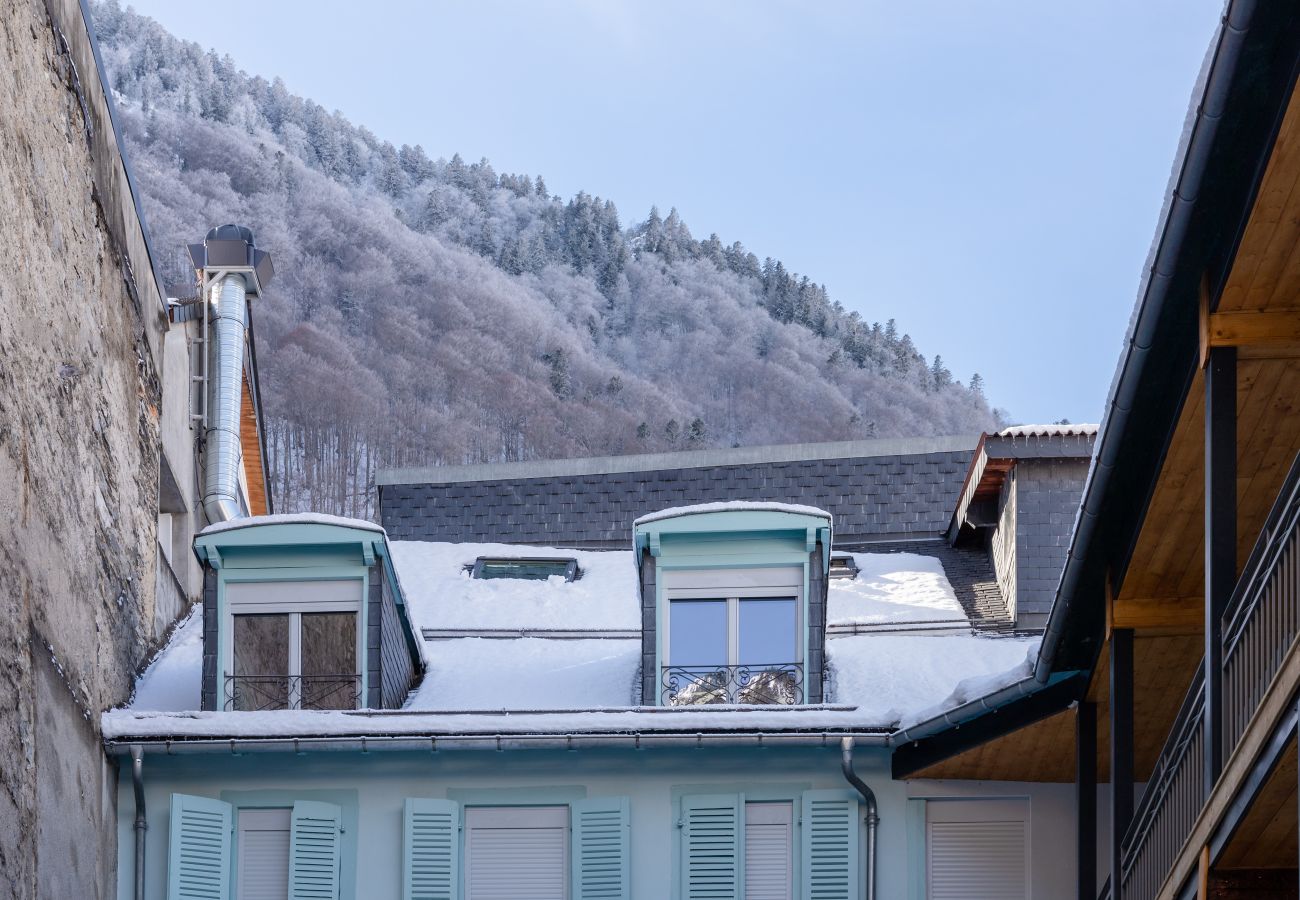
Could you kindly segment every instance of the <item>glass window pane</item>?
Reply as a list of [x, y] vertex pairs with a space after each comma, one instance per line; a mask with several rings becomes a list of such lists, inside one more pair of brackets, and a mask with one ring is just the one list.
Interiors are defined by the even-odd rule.
[[739, 665], [766, 665], [791, 663], [797, 660], [796, 600], [792, 597], [775, 598], [752, 598], [740, 600], [739, 623]]
[[288, 706], [288, 692], [289, 616], [285, 614], [256, 614], [233, 616], [233, 681], [228, 688], [229, 708], [239, 710], [278, 709]]
[[727, 604], [725, 599], [710, 599], [706, 600], [673, 600], [670, 605], [669, 642], [670, 664], [674, 666], [721, 666], [727, 664]]
[[359, 685], [356, 648], [357, 636], [356, 613], [344, 613], [304, 613], [301, 617], [301, 660], [302, 690], [301, 707], [305, 709], [355, 709]]
[[568, 559], [481, 559], [475, 571], [475, 577], [479, 579], [492, 579], [505, 578], [535, 580], [545, 580], [553, 576], [567, 578], [572, 561]]

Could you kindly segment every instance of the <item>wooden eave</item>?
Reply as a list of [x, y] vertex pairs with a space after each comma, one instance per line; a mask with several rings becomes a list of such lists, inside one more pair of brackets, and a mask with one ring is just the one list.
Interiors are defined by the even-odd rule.
[[246, 372], [242, 380], [242, 392], [240, 436], [243, 463], [248, 491], [251, 516], [269, 515], [269, 489], [266, 469], [262, 451], [262, 439], [259, 420], [249, 379]]
[[[1217, 299], [1207, 294], [1201, 300], [1199, 339], [1202, 356], [1205, 346], [1237, 346], [1237, 572], [1241, 572], [1300, 445], [1300, 110], [1294, 87], [1240, 240]], [[1087, 696], [1099, 705], [1099, 779], [1107, 774], [1107, 664], [1110, 629], [1118, 626], [1135, 631], [1135, 776], [1141, 781], [1148, 777], [1203, 655], [1202, 620], [1204, 605], [1205, 378], [1200, 367], [1193, 370], [1184, 395], [1168, 399], [1178, 405], [1177, 419], [1124, 565], [1112, 571], [1104, 638]], [[1037, 723], [923, 770], [912, 777], [1073, 781], [1074, 738], [1062, 719]], [[1058, 757], [1054, 768], [1030, 757], [1045, 753]]]

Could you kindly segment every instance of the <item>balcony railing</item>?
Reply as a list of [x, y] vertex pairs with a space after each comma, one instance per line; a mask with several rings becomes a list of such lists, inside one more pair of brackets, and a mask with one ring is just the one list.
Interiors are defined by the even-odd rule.
[[361, 693], [361, 679], [359, 674], [328, 674], [299, 676], [277, 675], [225, 676], [225, 709], [229, 711], [257, 711], [290, 709], [323, 710], [357, 709]]
[[803, 667], [797, 663], [702, 666], [670, 666], [663, 669], [661, 677], [661, 701], [663, 705], [676, 706], [716, 704], [792, 705], [803, 702]]
[[[1300, 458], [1296, 457], [1225, 612], [1223, 623], [1223, 760], [1231, 756], [1300, 632]], [[1199, 816], [1211, 786], [1204, 783], [1204, 664], [1194, 678], [1122, 844], [1123, 897], [1146, 898], [1156, 895]]]
[[1223, 760], [1230, 757], [1300, 631], [1300, 456], [1297, 456], [1234, 592], [1223, 621]]
[[1199, 668], [1136, 810], [1122, 846], [1123, 897], [1150, 898], [1156, 895], [1201, 810], [1205, 796], [1204, 783], [1203, 668]]

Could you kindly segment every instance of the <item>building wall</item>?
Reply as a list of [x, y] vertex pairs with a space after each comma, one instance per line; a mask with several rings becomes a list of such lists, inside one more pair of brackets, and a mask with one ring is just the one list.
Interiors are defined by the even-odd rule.
[[133, 674], [154, 641], [162, 350], [165, 319], [80, 8], [75, 0], [0, 0], [0, 232], [5, 235], [5, 264], [0, 266], [0, 630], [0, 852], [0, 897], [105, 897], [113, 890], [115, 777], [100, 748], [97, 713], [128, 698]]
[[1017, 500], [1016, 471], [1014, 467], [1007, 475], [999, 501], [999, 514], [997, 527], [994, 531], [990, 541], [990, 554], [996, 575], [997, 583], [1004, 599], [1007, 611], [1014, 622], [1017, 612], [1017, 594], [1016, 549], [1018, 534], [1016, 525]]
[[1074, 525], [1090, 463], [1084, 459], [1021, 459], [1016, 465], [1016, 568], [1017, 572], [1016, 601], [1018, 612], [1017, 623], [1022, 627], [1042, 627], [1051, 607], [1068, 552]]
[[[779, 749], [517, 751], [506, 753], [442, 750], [437, 753], [323, 753], [297, 757], [290, 755], [146, 756], [144, 770], [149, 821], [146, 858], [148, 897], [163, 896], [166, 882], [169, 794], [175, 791], [233, 800], [232, 792], [263, 792], [281, 799], [308, 792], [356, 803], [356, 857], [344, 861], [344, 899], [395, 900], [400, 897], [402, 800], [411, 796], [500, 804], [545, 802], [549, 799], [615, 796], [629, 796], [631, 816], [631, 878], [636, 898], [678, 898], [674, 847], [678, 840], [673, 798], [684, 793], [750, 791], [777, 786], [796, 792], [812, 789], [845, 789], [838, 745], [825, 748]], [[925, 897], [913, 871], [924, 862], [924, 838], [914, 827], [918, 798], [1025, 798], [1029, 799], [1032, 896], [1037, 900], [1065, 900], [1074, 896], [1074, 827], [1072, 786], [995, 783], [892, 782], [885, 751], [863, 747], [857, 751], [857, 769], [877, 793], [880, 809], [878, 897], [902, 900]], [[130, 775], [125, 767], [119, 785], [119, 898], [129, 900], [133, 876]]]

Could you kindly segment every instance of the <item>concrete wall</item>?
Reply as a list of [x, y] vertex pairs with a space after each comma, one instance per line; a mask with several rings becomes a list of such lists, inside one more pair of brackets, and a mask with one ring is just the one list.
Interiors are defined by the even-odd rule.
[[[679, 834], [674, 813], [674, 794], [756, 790], [765, 786], [796, 791], [847, 787], [840, 772], [838, 746], [823, 749], [705, 750], [582, 750], [570, 753], [549, 751], [398, 753], [281, 755], [147, 756], [144, 768], [149, 818], [146, 865], [149, 897], [165, 896], [169, 794], [174, 791], [234, 800], [234, 792], [273, 792], [280, 800], [308, 794], [356, 799], [356, 858], [345, 859], [343, 899], [391, 900], [400, 897], [402, 802], [409, 795], [485, 803], [540, 802], [545, 795], [570, 797], [629, 796], [631, 816], [631, 876], [636, 897], [669, 900], [678, 896], [674, 850]], [[923, 834], [908, 826], [921, 798], [1026, 798], [1030, 805], [1029, 852], [1032, 858], [1032, 896], [1037, 900], [1066, 900], [1075, 896], [1073, 793], [1072, 786], [971, 782], [890, 782], [883, 750], [859, 749], [857, 769], [878, 794], [881, 812], [878, 897], [896, 900], [925, 896], [912, 871], [924, 858]], [[127, 768], [119, 784], [119, 898], [129, 900], [133, 874], [131, 823], [132, 795]]]
[[[116, 773], [101, 751], [98, 712], [128, 699], [133, 677], [170, 617], [157, 603], [176, 604], [175, 591], [156, 591], [162, 433], [172, 426], [163, 412], [164, 338], [168, 326], [81, 9], [76, 0], [0, 0], [0, 232], [5, 238], [5, 262], [0, 269], [0, 624], [0, 897], [110, 897], [114, 890]], [[178, 448], [176, 463], [183, 471], [192, 446]]]

